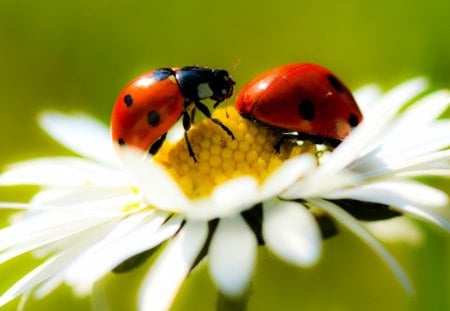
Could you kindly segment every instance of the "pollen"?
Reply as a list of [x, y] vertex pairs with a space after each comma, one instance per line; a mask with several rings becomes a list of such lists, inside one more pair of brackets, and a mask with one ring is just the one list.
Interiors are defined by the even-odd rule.
[[153, 159], [162, 164], [177, 182], [186, 195], [193, 199], [209, 195], [215, 187], [234, 178], [245, 176], [251, 176], [261, 183], [286, 160], [304, 153], [317, 154], [316, 145], [307, 142], [299, 143], [292, 141], [285, 141], [282, 145], [279, 152], [275, 151], [274, 146], [281, 137], [279, 133], [242, 118], [234, 108], [226, 108], [216, 109], [212, 117], [221, 121], [234, 134], [234, 140], [222, 129], [218, 125], [207, 119], [195, 124], [188, 132], [189, 139], [193, 150], [197, 158], [197, 164], [190, 156], [184, 138], [174, 143], [166, 142]]

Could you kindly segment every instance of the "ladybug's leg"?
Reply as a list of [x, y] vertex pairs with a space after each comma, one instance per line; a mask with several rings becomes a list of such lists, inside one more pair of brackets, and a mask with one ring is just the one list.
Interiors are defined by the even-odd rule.
[[184, 130], [184, 137], [188, 150], [189, 154], [194, 161], [196, 164], [197, 162], [197, 160], [195, 154], [193, 150], [187, 133], [191, 126], [191, 116], [186, 110], [183, 114], [183, 118], [182, 121]]
[[315, 144], [324, 144], [333, 149], [337, 147], [341, 142], [340, 140], [324, 137], [318, 135], [314, 135], [305, 133], [297, 132], [295, 136], [296, 136], [295, 140], [306, 140], [311, 142]]
[[194, 106], [191, 110], [190, 115], [191, 124], [194, 124], [195, 123], [195, 119], [196, 109]]
[[206, 117], [219, 126], [233, 139], [235, 139], [235, 138], [231, 130], [226, 126], [219, 120], [211, 117], [211, 113], [206, 105], [199, 101], [195, 101], [194, 103], [196, 108], [200, 110], [205, 116]]
[[287, 139], [285, 135], [281, 135], [280, 139], [276, 142], [274, 146], [274, 151], [275, 149], [276, 153], [279, 153], [280, 151], [281, 146], [285, 141]]
[[158, 152], [162, 145], [165, 140], [167, 133], [165, 133], [153, 143], [149, 150], [149, 154], [154, 155]]
[[274, 146], [274, 150], [278, 153], [280, 152], [280, 149], [283, 143], [287, 140], [297, 140], [298, 138], [296, 134], [287, 133], [283, 133], [280, 138], [275, 144]]
[[210, 120], [219, 126], [234, 140], [235, 138], [231, 130], [226, 126], [219, 120], [215, 118], [210, 118]]

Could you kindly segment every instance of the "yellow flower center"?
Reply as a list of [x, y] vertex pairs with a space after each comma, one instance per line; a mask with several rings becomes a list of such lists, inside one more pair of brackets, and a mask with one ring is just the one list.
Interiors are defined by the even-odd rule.
[[274, 146], [281, 136], [275, 132], [242, 118], [234, 108], [215, 109], [213, 117], [218, 119], [231, 130], [235, 138], [234, 140], [221, 128], [208, 119], [194, 125], [188, 133], [192, 148], [197, 158], [197, 163], [190, 157], [184, 138], [175, 143], [166, 142], [157, 154], [154, 159], [164, 165], [180, 186], [186, 195], [192, 198], [196, 198], [209, 195], [217, 185], [234, 178], [246, 175], [250, 175], [261, 183], [286, 160], [304, 153], [317, 154], [316, 146], [311, 143], [296, 144], [293, 140], [284, 142], [279, 152], [274, 151]]

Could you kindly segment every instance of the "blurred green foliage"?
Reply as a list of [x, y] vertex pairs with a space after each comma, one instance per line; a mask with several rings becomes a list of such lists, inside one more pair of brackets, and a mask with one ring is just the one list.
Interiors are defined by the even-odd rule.
[[[35, 115], [44, 108], [87, 111], [107, 122], [116, 95], [128, 81], [140, 73], [159, 67], [198, 64], [232, 70], [239, 87], [258, 73], [278, 65], [296, 62], [318, 62], [332, 69], [353, 89], [365, 83], [375, 82], [387, 87], [418, 74], [428, 76], [436, 84], [443, 86], [450, 84], [450, 32], [447, 21], [450, 5], [448, 1], [366, 1], [348, 0], [339, 2], [327, 0], [319, 2], [309, 1], [184, 1], [93, 1], [83, 0], [68, 2], [49, 0], [34, 2], [22, 0], [2, 0], [0, 4], [0, 99], [3, 111], [0, 115], [3, 148], [9, 147], [7, 154], [2, 154], [1, 159], [16, 159], [15, 152], [24, 153], [40, 147], [51, 148], [43, 136], [35, 130]], [[21, 145], [16, 138], [25, 136]]]
[[[229, 69], [240, 87], [257, 73], [279, 65], [296, 62], [316, 62], [333, 69], [352, 89], [373, 81], [387, 88], [416, 75], [427, 75], [436, 87], [450, 85], [450, 29], [448, 25], [449, 1], [388, 0], [298, 1], [239, 0], [219, 1], [149, 1], [139, 0], [113, 1], [1, 0], [0, 5], [0, 139], [0, 165], [2, 169], [7, 163], [34, 156], [71, 154], [44, 135], [36, 125], [36, 114], [45, 109], [86, 111], [107, 123], [116, 96], [127, 82], [140, 73], [159, 67], [194, 64]], [[384, 266], [352, 237], [340, 237], [325, 244], [324, 258], [318, 267], [310, 270], [300, 270], [287, 266], [264, 254], [258, 265], [258, 273], [255, 277], [255, 297], [250, 306], [255, 310], [274, 310], [281, 306], [286, 310], [360, 310], [365, 306], [372, 310], [386, 309], [407, 310], [450, 310], [449, 238], [442, 237], [442, 232], [426, 230], [426, 244], [418, 250], [400, 246], [393, 250], [412, 276], [418, 290], [418, 296], [412, 299], [405, 296]], [[189, 279], [183, 288], [176, 306], [176, 310], [184, 310], [204, 299], [203, 309], [209, 309], [216, 293], [205, 272], [200, 271]], [[65, 288], [42, 302], [31, 302], [26, 310], [49, 310], [51, 305], [58, 304], [55, 309], [76, 310], [89, 306], [89, 301], [72, 299]], [[0, 200], [25, 200], [32, 190], [0, 189]], [[126, 297], [130, 296], [127, 287], [119, 283]], [[2, 278], [2, 290], [12, 279]]]

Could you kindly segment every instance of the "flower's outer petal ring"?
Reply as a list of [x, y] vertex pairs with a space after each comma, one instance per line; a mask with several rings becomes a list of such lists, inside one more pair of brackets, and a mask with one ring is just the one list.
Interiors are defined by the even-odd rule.
[[51, 111], [40, 114], [39, 121], [42, 128], [57, 141], [77, 153], [85, 157], [104, 163], [111, 164], [115, 166], [119, 164], [110, 136], [109, 129], [104, 125], [95, 119], [83, 114], [70, 115]]
[[169, 310], [179, 288], [191, 269], [193, 264], [204, 244], [207, 236], [208, 230], [206, 222], [188, 222], [179, 233], [162, 252], [145, 277], [139, 293], [138, 307], [140, 311], [145, 311], [149, 310], [156, 311], [162, 311]]
[[240, 215], [235, 217], [222, 219], [219, 223], [212, 240], [209, 250], [209, 257], [210, 261], [209, 266], [211, 274], [220, 291], [227, 296], [232, 297], [238, 297], [245, 293], [248, 288], [254, 268], [257, 248], [257, 241], [253, 232]]
[[321, 232], [315, 219], [307, 208], [301, 204], [292, 202], [283, 202], [277, 201], [272, 204], [265, 204], [264, 209], [263, 235], [267, 246], [273, 253], [290, 263], [300, 266], [306, 267], [315, 264], [320, 257], [321, 251]]

